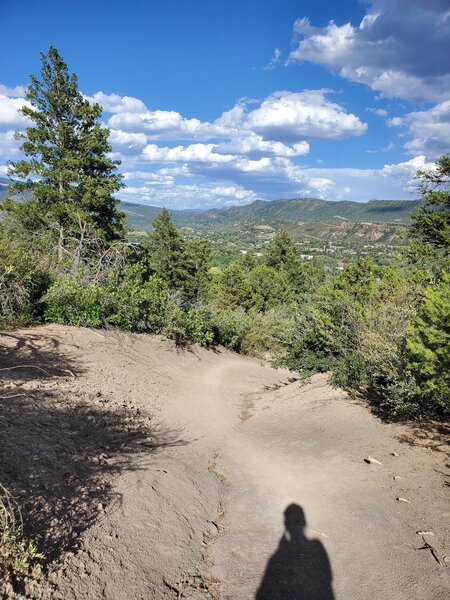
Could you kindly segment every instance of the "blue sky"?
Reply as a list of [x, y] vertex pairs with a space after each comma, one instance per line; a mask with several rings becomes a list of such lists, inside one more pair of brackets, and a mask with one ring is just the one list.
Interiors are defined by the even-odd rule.
[[110, 127], [113, 155], [121, 160], [126, 186], [119, 196], [125, 200], [175, 208], [224, 206], [256, 200], [305, 196], [363, 201], [373, 198], [414, 198], [414, 174], [419, 167], [429, 168], [436, 157], [450, 149], [450, 0], [345, 0], [337, 1], [283, 0], [162, 0], [158, 1], [76, 0], [0, 1], [2, 20], [0, 80], [0, 175], [6, 174], [6, 162], [21, 155], [12, 133], [28, 125], [18, 114], [31, 73], [39, 73], [39, 53], [54, 44], [78, 77], [81, 92], [104, 106], [103, 121]]

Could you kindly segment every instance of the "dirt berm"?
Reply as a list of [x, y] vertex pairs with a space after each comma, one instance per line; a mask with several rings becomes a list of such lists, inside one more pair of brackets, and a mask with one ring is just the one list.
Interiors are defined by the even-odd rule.
[[449, 597], [450, 540], [449, 531], [447, 428], [440, 424], [398, 425], [384, 423], [362, 403], [329, 386], [325, 376], [315, 377], [305, 386], [291, 373], [274, 369], [225, 350], [176, 349], [171, 342], [152, 336], [54, 326], [45, 326], [0, 334], [0, 480], [21, 504], [27, 533], [45, 554], [42, 575], [24, 581], [1, 582], [3, 597], [50, 600], [163, 600], [172, 598], [230, 600], [441, 600]]

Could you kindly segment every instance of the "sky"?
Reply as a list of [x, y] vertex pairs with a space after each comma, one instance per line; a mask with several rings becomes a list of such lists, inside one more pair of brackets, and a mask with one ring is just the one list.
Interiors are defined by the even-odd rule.
[[112, 156], [120, 161], [125, 187], [117, 194], [122, 200], [172, 208], [212, 208], [280, 198], [315, 197], [332, 200], [413, 199], [417, 196], [415, 176], [417, 169], [431, 168], [435, 159], [450, 149], [450, 0], [94, 0], [0, 0], [1, 30], [0, 49], [0, 177], [7, 174], [7, 161], [21, 157], [14, 131], [26, 129], [28, 123], [19, 113], [31, 74], [39, 74], [41, 53], [54, 44], [78, 79], [81, 93], [104, 107], [102, 119], [111, 131]]

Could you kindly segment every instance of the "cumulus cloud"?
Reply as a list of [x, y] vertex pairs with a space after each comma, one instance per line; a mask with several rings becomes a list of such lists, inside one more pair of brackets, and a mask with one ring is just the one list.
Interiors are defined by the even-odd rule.
[[0, 132], [0, 157], [4, 157], [8, 159], [14, 159], [19, 156], [20, 152], [19, 148], [21, 143], [21, 142], [15, 139], [14, 132], [10, 130], [5, 132]]
[[129, 132], [113, 129], [111, 129], [109, 140], [113, 148], [124, 154], [136, 155], [141, 153], [147, 143], [147, 139], [146, 134]]
[[0, 126], [23, 128], [29, 123], [29, 120], [19, 114], [18, 110], [22, 108], [25, 105], [31, 106], [30, 103], [23, 98], [16, 98], [0, 93]]
[[120, 193], [121, 199], [126, 201], [146, 203], [158, 206], [166, 206], [177, 209], [194, 208], [210, 208], [227, 206], [250, 203], [258, 198], [253, 191], [237, 186], [198, 184], [180, 184], [175, 186], [160, 189], [156, 189], [150, 186], [130, 187], [124, 188]]
[[252, 132], [240, 137], [234, 138], [227, 142], [218, 143], [215, 147], [215, 152], [222, 154], [236, 154], [245, 155], [253, 158], [259, 156], [273, 156], [292, 157], [306, 155], [309, 151], [309, 145], [305, 140], [291, 145], [287, 145], [280, 142], [268, 140], [264, 140], [263, 137]]
[[[220, 206], [249, 202], [258, 198], [267, 199], [305, 196], [312, 196], [332, 199], [347, 198], [365, 200], [371, 197], [401, 197], [406, 194], [414, 171], [426, 163], [420, 156], [399, 165], [387, 165], [378, 171], [350, 169], [307, 168], [299, 165], [298, 158], [307, 155], [314, 140], [334, 140], [361, 135], [367, 129], [367, 125], [329, 97], [330, 92], [323, 90], [279, 91], [259, 101], [238, 100], [235, 106], [224, 112], [211, 122], [185, 117], [176, 111], [148, 109], [142, 101], [136, 98], [100, 92], [89, 98], [101, 103], [108, 114], [107, 123], [111, 129], [112, 158], [120, 159], [127, 187], [120, 191], [119, 197], [132, 201], [183, 208]], [[16, 113], [26, 100], [12, 93], [0, 95], [0, 111], [3, 127], [0, 131], [0, 161], [15, 157], [19, 151], [12, 129], [24, 127], [26, 122]], [[425, 129], [445, 114], [445, 102], [433, 113], [413, 113], [399, 118], [398, 126], [414, 128], [414, 139], [424, 139]]]
[[91, 102], [100, 104], [105, 112], [110, 113], [119, 113], [123, 112], [134, 113], [141, 113], [146, 111], [147, 109], [146, 105], [138, 98], [127, 96], [122, 96], [115, 94], [104, 94], [101, 90], [92, 96], [85, 96], [85, 98]]
[[[299, 146], [294, 152], [304, 153], [307, 139], [337, 139], [362, 134], [368, 127], [356, 116], [348, 112], [341, 106], [327, 99], [325, 90], [312, 90], [300, 92], [277, 92], [263, 100], [258, 108], [249, 111], [245, 103], [239, 102], [232, 108], [221, 115], [212, 123], [193, 118], [186, 118], [176, 111], [150, 110], [132, 112], [125, 110], [112, 115], [107, 122], [112, 129], [144, 134], [152, 141], [207, 141], [212, 139], [241, 138], [255, 134], [267, 141], [275, 141], [290, 144], [303, 144], [301, 152]], [[272, 153], [273, 149], [268, 147], [268, 152]]]
[[24, 86], [19, 85], [12, 88], [4, 85], [5, 84], [0, 84], [0, 94], [2, 94], [5, 96], [13, 98], [18, 97], [24, 97], [26, 92], [26, 87]]
[[295, 34], [300, 38], [297, 48], [289, 54], [288, 63], [307, 60], [338, 71], [344, 78], [369, 85], [373, 89], [380, 92], [382, 96], [395, 97], [417, 100], [430, 100], [441, 101], [447, 99], [450, 86], [450, 63], [447, 58], [450, 45], [450, 21], [448, 0], [370, 0], [367, 13], [359, 25], [349, 23], [338, 25], [332, 21], [326, 27], [314, 27], [306, 17], [297, 20], [294, 27]]
[[309, 90], [301, 92], [278, 92], [270, 96], [263, 101], [260, 107], [250, 112], [245, 118], [244, 127], [253, 131], [267, 139], [285, 142], [294, 142], [306, 139], [340, 139], [351, 136], [360, 135], [367, 129], [367, 125], [361, 122], [357, 116], [347, 113], [343, 107], [327, 99], [324, 90]]
[[429, 158], [434, 159], [435, 157], [450, 151], [450, 99], [428, 110], [412, 112], [408, 114], [403, 118], [402, 123], [409, 125], [409, 132], [413, 139], [406, 143], [404, 147], [412, 154], [423, 154]]
[[206, 140], [216, 137], [222, 137], [228, 134], [222, 127], [194, 118], [189, 119], [184, 117], [179, 113], [175, 111], [156, 110], [152, 111], [147, 110], [143, 112], [135, 112], [125, 111], [114, 114], [108, 119], [108, 125], [112, 128], [127, 131], [144, 133], [151, 139], [157, 141], [162, 140], [166, 141], [179, 140]]

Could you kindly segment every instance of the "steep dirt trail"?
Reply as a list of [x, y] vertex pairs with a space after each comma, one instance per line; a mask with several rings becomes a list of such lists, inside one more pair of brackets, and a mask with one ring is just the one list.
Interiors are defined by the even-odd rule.
[[[286, 387], [288, 373], [277, 373], [240, 357], [190, 374], [189, 392], [181, 401], [169, 402], [163, 411], [169, 420], [185, 427], [197, 444], [213, 457], [215, 471], [227, 481], [224, 505], [225, 515], [223, 532], [214, 545], [211, 555], [214, 576], [221, 582], [221, 598], [241, 599], [357, 598], [362, 600], [382, 597], [398, 600], [447, 598], [448, 576], [428, 550], [418, 551], [423, 544], [416, 532], [432, 529], [443, 537], [434, 543], [444, 543], [445, 532], [434, 507], [434, 516], [418, 511], [414, 504], [436, 503], [436, 498], [425, 491], [442, 485], [435, 473], [431, 473], [417, 452], [401, 447], [387, 426], [380, 423], [361, 406], [351, 403], [345, 393], [331, 389], [323, 377], [316, 377], [314, 383], [300, 388], [298, 383]], [[371, 454], [381, 458], [383, 465], [368, 465], [363, 459]], [[440, 506], [446, 524], [449, 516], [444, 501]], [[407, 482], [405, 486], [393, 478], [400, 473]], [[262, 390], [278, 383], [278, 390]], [[409, 502], [398, 501], [405, 494]], [[276, 550], [267, 571], [268, 560]]]
[[[22, 366], [9, 374], [0, 397], [0, 480], [28, 502], [30, 532], [44, 540], [58, 536], [49, 575], [8, 597], [47, 600], [171, 600], [177, 598], [193, 600], [441, 600], [448, 597], [449, 517], [448, 488], [445, 484], [445, 443], [443, 430], [384, 424], [363, 405], [329, 386], [323, 375], [304, 386], [286, 371], [278, 371], [227, 351], [175, 350], [171, 343], [156, 337], [53, 326], [48, 326], [1, 335], [0, 358], [3, 368]], [[376, 457], [382, 464], [366, 464], [367, 456]]]

